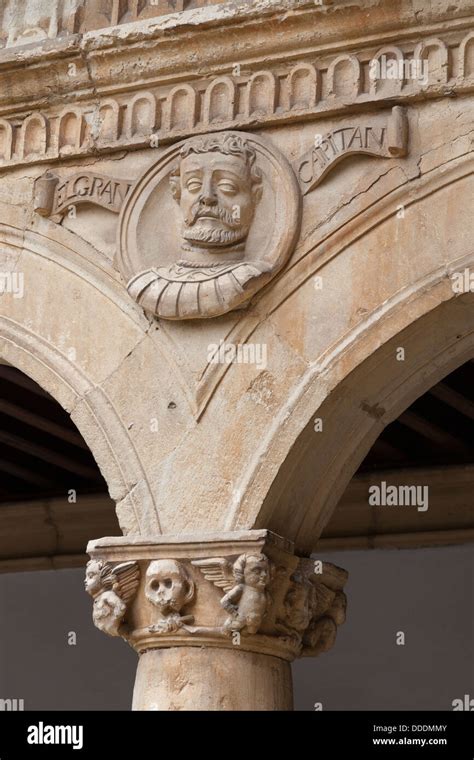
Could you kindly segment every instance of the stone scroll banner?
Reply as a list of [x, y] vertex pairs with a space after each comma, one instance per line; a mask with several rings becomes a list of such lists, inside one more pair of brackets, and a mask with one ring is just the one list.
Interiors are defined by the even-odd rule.
[[133, 183], [126, 180], [116, 179], [92, 172], [84, 171], [72, 175], [62, 180], [55, 174], [48, 172], [36, 180], [34, 195], [35, 211], [43, 216], [60, 217], [67, 212], [70, 207], [78, 204], [89, 203], [95, 204], [115, 213], [119, 213], [123, 203]]
[[331, 169], [342, 160], [350, 155], [359, 154], [382, 157], [401, 157], [406, 155], [408, 138], [408, 123], [405, 109], [399, 106], [392, 107], [391, 115], [384, 124], [378, 124], [374, 117], [359, 123], [338, 127], [323, 135], [317, 134], [312, 148], [297, 160], [294, 165], [295, 170], [303, 196], [315, 189]]

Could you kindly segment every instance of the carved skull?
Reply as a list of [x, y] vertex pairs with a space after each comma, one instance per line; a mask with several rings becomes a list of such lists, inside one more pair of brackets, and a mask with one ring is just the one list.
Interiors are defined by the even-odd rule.
[[145, 592], [147, 599], [160, 610], [163, 615], [168, 615], [172, 613], [179, 613], [181, 609], [193, 599], [195, 589], [194, 583], [185, 567], [175, 560], [165, 559], [152, 561], [147, 569]]

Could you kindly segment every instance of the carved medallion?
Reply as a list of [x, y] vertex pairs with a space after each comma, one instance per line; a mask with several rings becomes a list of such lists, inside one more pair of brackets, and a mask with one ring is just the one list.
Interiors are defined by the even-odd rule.
[[294, 173], [286, 159], [268, 141], [254, 135], [228, 131], [190, 139], [176, 145], [161, 155], [159, 161], [145, 173], [127, 197], [120, 217], [117, 262], [130, 294], [147, 312], [164, 319], [177, 320], [215, 317], [245, 306], [253, 296], [281, 270], [291, 254], [299, 232], [300, 194]]

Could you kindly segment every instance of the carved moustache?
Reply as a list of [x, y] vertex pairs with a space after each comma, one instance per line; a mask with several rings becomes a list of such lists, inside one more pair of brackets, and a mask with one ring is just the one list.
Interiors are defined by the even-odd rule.
[[191, 209], [190, 216], [185, 220], [187, 225], [191, 228], [201, 217], [213, 218], [222, 221], [225, 225], [231, 229], [237, 229], [241, 226], [240, 217], [235, 215], [229, 210], [219, 206], [207, 206], [196, 202]]

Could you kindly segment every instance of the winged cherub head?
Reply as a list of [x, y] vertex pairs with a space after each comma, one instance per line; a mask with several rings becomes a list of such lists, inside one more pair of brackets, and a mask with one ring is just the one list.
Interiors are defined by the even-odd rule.
[[270, 578], [270, 569], [269, 560], [263, 555], [256, 555], [242, 554], [235, 562], [233, 568], [234, 577], [237, 582], [257, 589], [264, 590]]
[[100, 593], [103, 589], [101, 574], [105, 564], [102, 561], [93, 559], [87, 563], [85, 579], [85, 589], [91, 596], [95, 596]]

